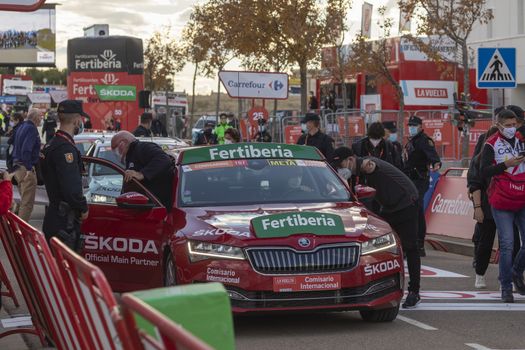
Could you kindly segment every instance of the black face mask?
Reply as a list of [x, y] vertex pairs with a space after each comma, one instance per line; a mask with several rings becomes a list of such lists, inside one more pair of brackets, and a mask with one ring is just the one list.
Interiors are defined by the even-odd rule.
[[79, 126], [75, 126], [74, 131], [74, 135], [77, 135], [83, 132], [84, 130], [84, 125], [82, 121]]

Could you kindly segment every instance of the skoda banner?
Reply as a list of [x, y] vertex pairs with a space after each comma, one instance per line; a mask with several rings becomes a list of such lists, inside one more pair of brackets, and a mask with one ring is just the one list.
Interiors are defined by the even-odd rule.
[[95, 89], [100, 100], [103, 101], [136, 101], [136, 86], [118, 85], [95, 85]]

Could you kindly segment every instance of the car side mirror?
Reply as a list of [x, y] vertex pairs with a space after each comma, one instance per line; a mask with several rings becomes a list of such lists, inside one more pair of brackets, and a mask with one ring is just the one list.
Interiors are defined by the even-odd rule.
[[137, 192], [128, 192], [123, 194], [116, 198], [116, 203], [119, 208], [129, 209], [133, 209], [146, 210], [154, 208], [155, 204], [150, 201], [149, 198], [144, 195]]
[[370, 199], [374, 198], [376, 194], [376, 190], [374, 188], [367, 186], [360, 185], [356, 185], [355, 188], [355, 193], [358, 199], [361, 200], [366, 199]]

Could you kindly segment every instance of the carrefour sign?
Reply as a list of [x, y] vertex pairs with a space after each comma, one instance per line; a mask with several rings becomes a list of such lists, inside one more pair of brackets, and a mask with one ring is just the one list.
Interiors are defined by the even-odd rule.
[[100, 100], [103, 101], [136, 101], [136, 86], [120, 85], [95, 85], [95, 89]]
[[230, 97], [237, 98], [249, 98], [272, 99], [288, 99], [288, 75], [285, 73], [268, 73], [256, 72], [234, 71], [219, 71], [219, 77]]

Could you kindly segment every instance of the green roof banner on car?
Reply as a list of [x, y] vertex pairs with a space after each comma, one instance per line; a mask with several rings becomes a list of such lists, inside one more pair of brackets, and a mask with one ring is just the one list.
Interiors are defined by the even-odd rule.
[[255, 235], [259, 238], [267, 238], [286, 237], [295, 234], [308, 233], [318, 235], [345, 235], [345, 230], [344, 225], [340, 216], [332, 214], [319, 212], [287, 212], [289, 213], [276, 214], [257, 217], [251, 220], [251, 222]]
[[95, 89], [100, 100], [103, 101], [136, 101], [136, 86], [120, 85], [95, 85]]
[[322, 154], [318, 153], [317, 148], [306, 146], [282, 144], [260, 143], [239, 143], [235, 144], [230, 144], [195, 148], [184, 151], [182, 161], [182, 165], [195, 163], [215, 161], [243, 159], [295, 159], [318, 160], [323, 160]]

